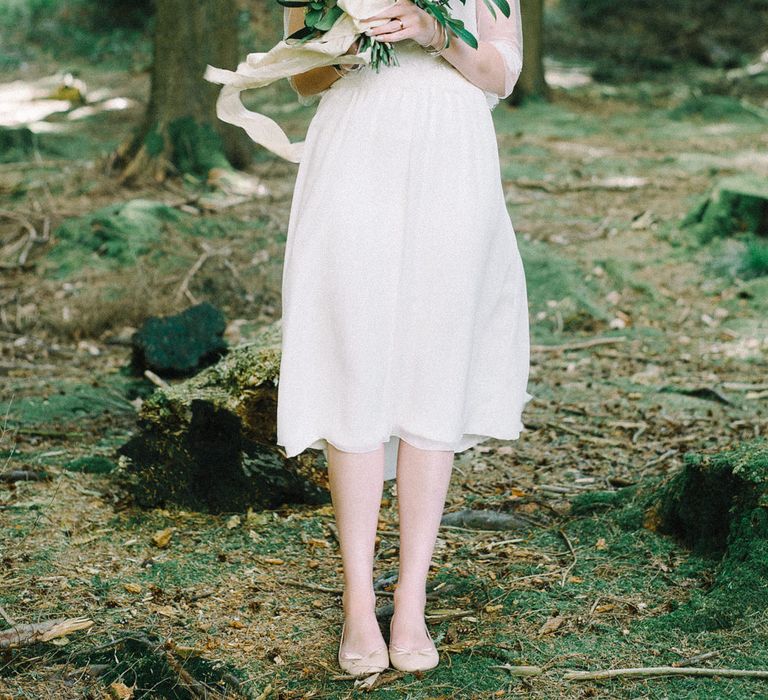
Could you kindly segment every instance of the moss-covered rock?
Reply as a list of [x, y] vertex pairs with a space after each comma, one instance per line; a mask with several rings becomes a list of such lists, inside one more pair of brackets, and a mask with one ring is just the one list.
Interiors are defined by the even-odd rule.
[[138, 504], [150, 507], [166, 504], [177, 504], [187, 508], [214, 512], [237, 511], [253, 508], [276, 507], [286, 502], [327, 503], [330, 499], [327, 487], [327, 472], [322, 451], [310, 449], [288, 460], [276, 442], [277, 383], [279, 374], [281, 325], [279, 321], [262, 330], [251, 343], [233, 348], [223, 359], [183, 382], [158, 390], [142, 403], [136, 435], [117, 451], [122, 456], [120, 476]]
[[710, 555], [718, 560], [713, 585], [705, 592], [695, 592], [688, 604], [669, 615], [670, 622], [692, 631], [728, 627], [745, 614], [768, 611], [768, 441], [756, 441], [713, 455], [686, 454], [684, 467], [662, 490], [658, 499], [648, 512], [647, 522], [663, 532], [676, 536], [698, 554]]
[[181, 313], [163, 317], [150, 317], [133, 335], [131, 341], [133, 351], [131, 365], [134, 372], [141, 373], [147, 368], [163, 376], [187, 376], [219, 359], [227, 351], [227, 344], [223, 336], [226, 326], [225, 317], [219, 309], [208, 302], [203, 302], [185, 310]]
[[768, 612], [768, 441], [757, 440], [720, 453], [705, 455], [687, 453], [682, 470], [661, 482], [657, 477], [613, 493], [585, 494], [575, 499], [572, 508], [573, 515], [602, 513], [624, 529], [637, 529], [642, 526], [656, 532], [673, 536], [690, 549], [693, 554], [712, 561], [713, 583], [705, 590], [694, 590], [686, 604], [661, 617], [647, 620], [644, 624], [671, 626], [691, 632], [728, 628], [746, 614]]
[[694, 208], [683, 220], [683, 226], [692, 227], [700, 239], [705, 242], [719, 236], [743, 235], [768, 237], [768, 182], [756, 176], [743, 175], [725, 179], [717, 185], [710, 196]]

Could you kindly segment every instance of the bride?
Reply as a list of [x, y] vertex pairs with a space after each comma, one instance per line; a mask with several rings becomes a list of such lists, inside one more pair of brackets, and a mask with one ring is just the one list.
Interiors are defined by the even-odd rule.
[[[426, 584], [456, 453], [489, 438], [515, 440], [521, 433], [529, 363], [528, 312], [524, 272], [502, 190], [497, 143], [490, 109], [511, 93], [523, 66], [519, 0], [512, 0], [509, 16], [489, 8], [485, 0], [450, 0], [450, 10], [479, 40], [475, 49], [445, 29], [410, 0], [397, 0], [385, 10], [364, 20], [385, 19], [366, 33], [375, 41], [392, 42], [400, 65], [374, 69], [368, 64], [321, 66], [293, 76], [289, 81], [303, 102], [319, 101], [309, 126], [292, 198], [283, 272], [283, 343], [278, 389], [277, 440], [290, 458], [308, 447], [325, 450], [333, 506], [340, 539], [344, 582], [343, 617], [338, 656], [340, 667], [354, 675], [378, 672], [390, 666], [409, 672], [436, 667], [440, 658], [425, 622]], [[395, 478], [400, 532], [399, 573], [387, 646], [377, 620], [372, 575], [378, 517], [385, 479]], [[304, 8], [285, 8], [285, 36], [304, 26]]]

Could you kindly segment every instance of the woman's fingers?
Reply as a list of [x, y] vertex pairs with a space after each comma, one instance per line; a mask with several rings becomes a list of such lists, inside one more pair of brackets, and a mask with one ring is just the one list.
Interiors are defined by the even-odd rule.
[[371, 35], [389, 34], [401, 30], [401, 24], [399, 19], [395, 18], [388, 22], [372, 28], [366, 31], [366, 34]]
[[388, 43], [395, 42], [413, 37], [413, 33], [409, 27], [404, 30], [400, 30], [386, 34], [381, 34], [375, 35], [376, 42], [377, 41]]

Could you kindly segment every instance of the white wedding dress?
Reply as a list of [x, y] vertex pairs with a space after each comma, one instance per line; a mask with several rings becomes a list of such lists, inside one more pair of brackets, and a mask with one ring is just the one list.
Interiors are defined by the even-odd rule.
[[463, 451], [489, 438], [516, 440], [523, 428], [521, 414], [528, 399], [529, 323], [524, 271], [502, 189], [498, 150], [491, 109], [514, 88], [522, 63], [522, 40], [518, 0], [507, 19], [499, 10], [495, 21], [482, 0], [451, 0], [452, 11], [480, 41], [488, 41], [497, 49], [496, 92], [486, 91], [470, 82], [444, 58], [430, 56], [412, 39], [394, 43], [400, 66], [382, 66], [378, 74], [369, 66], [340, 78], [318, 96], [298, 99], [305, 103], [320, 99], [308, 129], [291, 203], [282, 279], [282, 353], [278, 383], [277, 442], [290, 458], [310, 447], [327, 451], [328, 441], [343, 451], [366, 452], [385, 444], [385, 479], [395, 478], [400, 439], [420, 448]]

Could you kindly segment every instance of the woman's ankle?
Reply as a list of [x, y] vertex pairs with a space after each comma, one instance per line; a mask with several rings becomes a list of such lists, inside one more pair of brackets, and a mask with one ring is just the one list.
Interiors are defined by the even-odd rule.
[[424, 615], [426, 604], [426, 594], [425, 587], [421, 586], [412, 588], [402, 586], [397, 584], [393, 596], [393, 603], [395, 611], [405, 612], [409, 614]]
[[342, 595], [342, 606], [345, 617], [352, 616], [356, 616], [375, 613], [376, 601], [375, 591], [362, 591], [345, 589]]

